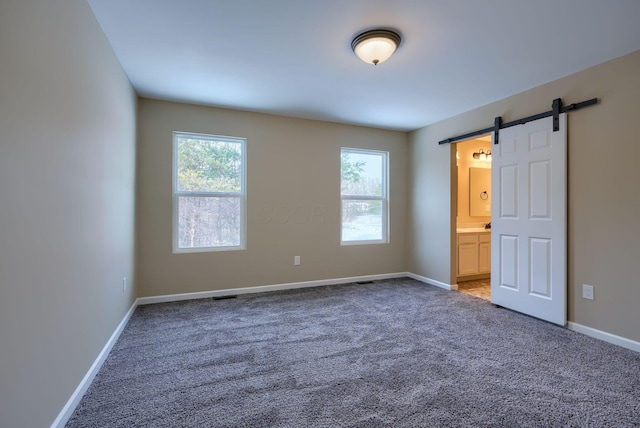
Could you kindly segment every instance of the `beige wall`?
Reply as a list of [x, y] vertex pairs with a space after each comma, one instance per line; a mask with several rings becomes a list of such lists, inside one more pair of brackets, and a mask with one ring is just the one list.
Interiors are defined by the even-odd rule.
[[[141, 99], [139, 103], [138, 182], [138, 274], [141, 296], [150, 296], [388, 273], [406, 271], [406, 241], [407, 133], [398, 132], [160, 101]], [[181, 131], [243, 137], [247, 138], [247, 180], [248, 210], [247, 249], [242, 251], [172, 254], [172, 131]], [[340, 246], [340, 150], [342, 146], [389, 151], [390, 168], [390, 244]], [[293, 266], [294, 255], [301, 255], [301, 266]]]
[[0, 427], [45, 427], [53, 422], [133, 302], [135, 290], [123, 293], [121, 283], [123, 276], [134, 282], [134, 216], [135, 118], [136, 96], [85, 0], [32, 1], [28, 0], [3, 0], [0, 8]]
[[[409, 190], [407, 270], [410, 272], [447, 285], [455, 285], [455, 246], [452, 240], [456, 229], [455, 214], [457, 205], [455, 188], [457, 184], [457, 172], [455, 166], [455, 145], [438, 145], [438, 127], [425, 127], [410, 133], [410, 144], [408, 169], [410, 173]], [[444, 133], [458, 135], [450, 127], [445, 129]]]
[[[453, 282], [453, 273], [441, 266], [450, 266], [450, 246], [452, 241], [451, 212], [446, 209], [449, 202], [446, 195], [451, 183], [451, 147], [438, 145], [439, 140], [490, 126], [497, 115], [507, 121], [550, 110], [552, 99], [561, 97], [565, 103], [579, 102], [596, 97], [602, 99], [599, 105], [569, 113], [568, 197], [568, 316], [570, 321], [637, 341], [640, 340], [640, 289], [637, 270], [640, 238], [640, 200], [637, 196], [637, 187], [640, 182], [640, 140], [640, 51], [622, 57], [413, 132], [410, 136], [410, 154], [412, 173], [410, 187], [409, 236], [416, 236], [410, 241], [408, 270], [444, 282]], [[595, 285], [595, 301], [581, 299], [582, 283]], [[433, 194], [434, 198], [424, 198], [428, 194]]]

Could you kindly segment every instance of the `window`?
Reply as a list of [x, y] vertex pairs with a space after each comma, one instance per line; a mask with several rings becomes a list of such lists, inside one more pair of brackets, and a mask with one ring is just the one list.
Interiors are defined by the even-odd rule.
[[214, 251], [244, 249], [246, 232], [245, 150], [246, 140], [241, 138], [173, 132], [173, 252]]
[[342, 204], [341, 241], [342, 245], [355, 244], [380, 243], [388, 242], [388, 153], [379, 151], [342, 148], [341, 153], [341, 194]]

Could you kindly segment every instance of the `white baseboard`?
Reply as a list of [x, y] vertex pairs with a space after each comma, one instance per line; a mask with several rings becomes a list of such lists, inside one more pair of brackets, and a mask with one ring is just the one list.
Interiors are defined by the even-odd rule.
[[50, 428], [63, 428], [71, 416], [102, 366], [107, 357], [127, 324], [139, 302], [136, 299], [123, 318], [84, 377], [52, 424]]
[[568, 326], [569, 329], [586, 335], [592, 337], [629, 349], [640, 353], [640, 342], [639, 342], [609, 333], [569, 321]]
[[459, 285], [455, 284], [448, 284], [429, 278], [418, 275], [408, 272], [405, 275], [413, 279], [432, 285], [448, 290], [457, 290]]
[[258, 293], [273, 291], [322, 286], [348, 283], [396, 278], [410, 276], [405, 272], [399, 272], [397, 273], [383, 274], [341, 278], [300, 282], [258, 286], [207, 291], [145, 297], [138, 298], [138, 304], [141, 305], [170, 302], [206, 298], [245, 294]]

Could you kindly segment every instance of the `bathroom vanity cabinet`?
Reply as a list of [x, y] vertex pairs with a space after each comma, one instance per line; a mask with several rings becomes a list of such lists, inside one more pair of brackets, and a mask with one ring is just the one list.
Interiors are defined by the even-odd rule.
[[466, 232], [457, 234], [457, 246], [458, 264], [457, 277], [482, 275], [487, 276], [490, 274], [491, 262], [491, 233], [488, 231], [484, 232]]

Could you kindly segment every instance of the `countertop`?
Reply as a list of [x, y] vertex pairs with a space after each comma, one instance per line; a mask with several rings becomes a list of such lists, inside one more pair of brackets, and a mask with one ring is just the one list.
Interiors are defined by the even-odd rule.
[[463, 233], [472, 233], [487, 232], [491, 232], [491, 229], [486, 229], [483, 227], [474, 227], [472, 228], [457, 228], [457, 232], [458, 234]]

